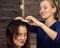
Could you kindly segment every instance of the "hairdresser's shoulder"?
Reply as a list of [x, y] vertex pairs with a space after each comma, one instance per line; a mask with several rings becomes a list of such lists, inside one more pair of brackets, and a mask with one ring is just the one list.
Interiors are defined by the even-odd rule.
[[56, 24], [58, 26], [60, 26], [60, 21], [56, 21], [55, 25]]

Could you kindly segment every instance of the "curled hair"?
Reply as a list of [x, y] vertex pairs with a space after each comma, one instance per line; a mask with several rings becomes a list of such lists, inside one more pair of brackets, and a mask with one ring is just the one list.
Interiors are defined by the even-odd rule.
[[15, 45], [13, 41], [13, 35], [17, 33], [18, 31], [18, 27], [21, 26], [21, 25], [26, 27], [27, 29], [27, 39], [23, 47], [21, 48], [29, 48], [30, 47], [29, 34], [29, 24], [20, 20], [14, 20], [10, 22], [7, 27], [6, 31], [7, 43], [7, 48], [15, 48]]

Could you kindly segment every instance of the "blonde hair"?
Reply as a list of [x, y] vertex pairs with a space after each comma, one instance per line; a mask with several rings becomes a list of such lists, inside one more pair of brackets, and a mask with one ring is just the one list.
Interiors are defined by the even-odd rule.
[[53, 0], [41, 0], [44, 1], [48, 1], [51, 5], [53, 9], [55, 7], [56, 8], [56, 12], [54, 13], [54, 17], [57, 21], [58, 19], [57, 15], [58, 11], [58, 5], [57, 1]]

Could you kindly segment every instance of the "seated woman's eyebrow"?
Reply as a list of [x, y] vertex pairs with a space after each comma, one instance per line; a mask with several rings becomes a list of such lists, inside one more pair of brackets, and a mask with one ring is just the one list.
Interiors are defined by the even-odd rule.
[[22, 35], [21, 33], [16, 33], [17, 36]]
[[[16, 33], [21, 35], [22, 35], [22, 33]], [[28, 34], [26, 33], [28, 32], [24, 33], [23, 34]]]
[[27, 32], [23, 33], [26, 34], [27, 34]]

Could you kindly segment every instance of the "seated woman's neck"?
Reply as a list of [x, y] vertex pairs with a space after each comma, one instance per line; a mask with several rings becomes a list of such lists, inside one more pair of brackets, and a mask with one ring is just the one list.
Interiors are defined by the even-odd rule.
[[16, 48], [20, 48], [22, 47], [18, 47]]

